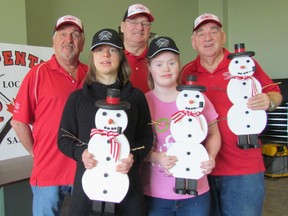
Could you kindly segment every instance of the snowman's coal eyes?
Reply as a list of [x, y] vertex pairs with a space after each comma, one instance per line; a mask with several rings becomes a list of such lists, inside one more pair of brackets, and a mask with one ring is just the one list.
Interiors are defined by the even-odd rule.
[[117, 112], [116, 117], [121, 117], [121, 115], [122, 114], [118, 113]]
[[238, 64], [239, 63], [238, 59], [236, 62], [235, 60], [235, 64]]
[[107, 112], [103, 112], [102, 115], [105, 116], [107, 115]]
[[196, 98], [199, 98], [200, 96], [201, 95], [196, 95]]
[[251, 63], [250, 62], [249, 58], [248, 60], [246, 60], [247, 63]]
[[188, 94], [185, 94], [182, 96], [187, 97], [188, 97]]

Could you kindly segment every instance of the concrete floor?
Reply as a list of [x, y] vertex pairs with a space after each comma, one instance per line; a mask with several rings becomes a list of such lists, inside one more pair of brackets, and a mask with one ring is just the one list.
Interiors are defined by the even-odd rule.
[[[263, 212], [263, 216], [288, 216], [288, 177], [283, 177], [281, 178], [265, 178], [265, 184], [266, 194], [264, 204]], [[67, 198], [64, 203], [63, 210], [62, 208], [61, 216], [66, 216], [67, 214], [67, 207], [69, 203], [69, 198]]]
[[265, 182], [266, 194], [264, 204], [263, 212], [263, 216], [288, 216], [288, 177], [284, 177], [282, 178], [265, 178]]

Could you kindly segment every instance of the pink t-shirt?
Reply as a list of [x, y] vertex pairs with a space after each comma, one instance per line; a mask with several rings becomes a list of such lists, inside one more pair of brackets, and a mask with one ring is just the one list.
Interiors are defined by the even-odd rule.
[[[145, 94], [145, 95], [148, 102], [151, 114], [152, 123], [158, 122], [158, 124], [153, 124], [153, 128], [155, 136], [154, 151], [157, 152], [166, 152], [167, 148], [166, 144], [171, 141], [167, 140], [170, 134], [171, 136], [170, 129], [171, 116], [178, 111], [175, 101], [167, 103], [159, 100], [152, 90]], [[144, 194], [149, 196], [166, 199], [171, 199], [175, 200], [180, 199], [190, 198], [193, 196], [187, 195], [183, 195], [177, 194], [172, 190], [175, 186], [175, 177], [166, 175], [163, 171], [158, 165], [147, 162], [143, 162], [141, 166], [141, 170], [142, 182]], [[202, 113], [205, 117], [208, 123], [213, 121], [217, 119], [218, 115], [215, 110], [213, 106], [204, 94], [205, 102], [205, 107]], [[200, 179], [198, 181], [198, 186], [197, 190], [199, 195], [203, 194], [209, 190], [209, 187], [206, 174]]]

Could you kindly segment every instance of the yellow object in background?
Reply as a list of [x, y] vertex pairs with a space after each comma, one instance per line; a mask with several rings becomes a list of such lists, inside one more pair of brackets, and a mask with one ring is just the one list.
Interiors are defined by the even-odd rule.
[[279, 144], [264, 144], [262, 147], [262, 154], [268, 156], [280, 156], [278, 157], [284, 156], [288, 156], [288, 153], [287, 146]]

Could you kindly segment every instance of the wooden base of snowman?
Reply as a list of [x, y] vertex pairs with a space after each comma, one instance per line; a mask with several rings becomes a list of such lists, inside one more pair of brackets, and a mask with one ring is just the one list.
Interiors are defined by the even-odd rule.
[[174, 192], [178, 194], [184, 195], [187, 194], [193, 196], [198, 196], [197, 186], [198, 180], [194, 179], [179, 178], [175, 178], [175, 185]]
[[247, 135], [238, 135], [237, 138], [237, 144], [240, 149], [256, 148], [260, 148], [260, 145], [258, 141], [258, 134], [251, 134]]
[[175, 186], [174, 191], [178, 194], [187, 194], [195, 196], [199, 195], [198, 194], [197, 187], [197, 183], [200, 178], [204, 176], [203, 171], [200, 167], [201, 162], [209, 160], [208, 154], [206, 150], [202, 144], [194, 144], [188, 143], [175, 142], [169, 148], [166, 155], [171, 155], [176, 156], [178, 160], [175, 166], [170, 169], [169, 172], [172, 173], [175, 178]]

